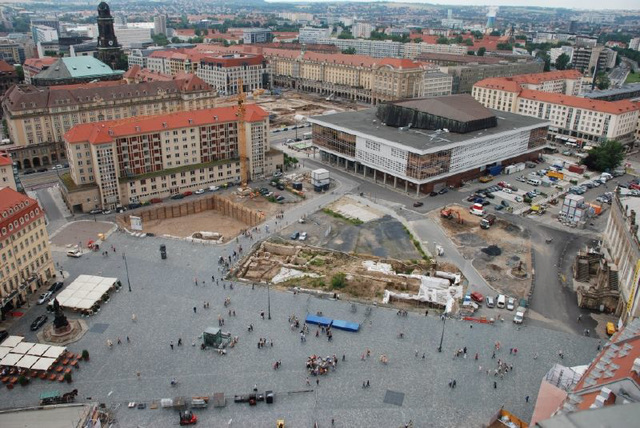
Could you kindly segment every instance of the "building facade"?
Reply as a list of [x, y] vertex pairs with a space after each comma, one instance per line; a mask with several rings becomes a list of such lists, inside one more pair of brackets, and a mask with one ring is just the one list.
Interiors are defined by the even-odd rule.
[[16, 71], [15, 67], [9, 64], [4, 61], [0, 60], [0, 97], [2, 97], [9, 88], [20, 81]]
[[94, 208], [112, 209], [119, 205], [144, 202], [154, 198], [163, 198], [176, 194], [231, 182], [239, 183], [241, 179], [240, 145], [244, 139], [249, 179], [272, 175], [276, 167], [282, 168], [282, 153], [270, 151], [268, 139], [269, 130], [268, 113], [256, 105], [245, 105], [244, 138], [239, 136], [238, 107], [234, 106], [182, 112], [143, 118], [78, 125], [65, 134], [70, 170], [70, 180], [65, 180], [63, 194], [68, 205], [73, 211], [87, 211]]
[[440, 67], [441, 71], [449, 74], [453, 78], [452, 89], [452, 93], [456, 94], [461, 93], [471, 93], [474, 84], [484, 79], [495, 77], [508, 77], [528, 73], [542, 73], [545, 64], [541, 62], [514, 62], [514, 63], [470, 65], [446, 66]]
[[67, 157], [63, 142], [63, 135], [76, 124], [190, 110], [214, 107], [216, 95], [209, 86], [195, 75], [184, 75], [169, 81], [158, 81], [128, 84], [124, 80], [113, 82], [100, 82], [84, 85], [61, 86], [49, 88], [40, 88], [29, 85], [16, 85], [8, 91], [2, 102], [3, 116], [6, 121], [12, 143], [7, 149], [13, 155], [20, 169], [58, 163]]
[[377, 108], [308, 118], [313, 125], [313, 143], [318, 148], [323, 161], [350, 172], [416, 195], [426, 194], [446, 186], [459, 186], [465, 182], [486, 174], [486, 168], [497, 165], [506, 165], [536, 158], [546, 145], [546, 137], [548, 122], [507, 113], [497, 116], [491, 111], [482, 107], [469, 96], [457, 95], [446, 97], [411, 100], [380, 104]]
[[[559, 76], [559, 72], [536, 75], [515, 76], [511, 78], [502, 78], [486, 79], [477, 83], [473, 88], [472, 96], [486, 107], [540, 118], [551, 121], [549, 140], [576, 142], [579, 146], [596, 145], [607, 140], [616, 140], [623, 144], [630, 144], [634, 142], [638, 121], [638, 106], [630, 101], [626, 100], [612, 102], [588, 99], [566, 94], [576, 94], [580, 86], [578, 78], [569, 75], [564, 83]], [[544, 78], [545, 74], [551, 74], [548, 80]], [[538, 89], [524, 89], [531, 87]]]
[[23, 49], [21, 54], [21, 47], [19, 44], [9, 40], [0, 40], [0, 59], [1, 59], [11, 64], [21, 64], [25, 59], [21, 56], [25, 54]]
[[0, 189], [8, 187], [14, 190], [18, 190], [16, 183], [14, 170], [13, 161], [10, 155], [4, 152], [0, 152]]
[[49, 27], [45, 26], [32, 26], [32, 35], [34, 43], [43, 42], [50, 42], [58, 40], [58, 31], [54, 28]]
[[211, 85], [212, 89], [223, 95], [230, 95], [238, 93], [238, 89], [239, 79], [242, 79], [244, 92], [250, 92], [257, 89], [265, 89], [269, 88], [269, 68], [267, 63], [262, 55], [240, 54], [225, 54], [217, 56], [210, 56], [202, 58], [197, 68], [197, 75], [204, 81]]
[[166, 35], [167, 33], [166, 15], [160, 15], [155, 17], [154, 18], [154, 34], [157, 35]]
[[327, 28], [304, 27], [299, 30], [299, 34], [298, 39], [300, 43], [307, 44], [316, 44], [321, 39], [330, 37], [331, 29]]
[[249, 44], [266, 43], [270, 41], [271, 31], [267, 29], [256, 28], [243, 29], [243, 40], [244, 44]]
[[98, 13], [98, 18], [97, 22], [98, 30], [98, 59], [115, 69], [122, 53], [122, 49], [118, 43], [114, 28], [114, 20], [110, 13], [110, 9], [107, 3], [103, 1], [99, 4], [97, 9]]
[[1, 312], [3, 320], [7, 312], [26, 302], [27, 295], [36, 291], [38, 287], [44, 284], [55, 275], [55, 270], [49, 247], [49, 237], [46, 229], [44, 212], [36, 200], [17, 192], [9, 187], [0, 189], [0, 281]]

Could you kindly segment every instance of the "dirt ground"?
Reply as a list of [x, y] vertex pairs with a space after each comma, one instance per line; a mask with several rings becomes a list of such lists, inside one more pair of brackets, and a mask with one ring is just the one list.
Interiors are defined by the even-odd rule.
[[356, 104], [349, 103], [338, 101], [328, 101], [324, 98], [307, 94], [303, 94], [292, 92], [287, 92], [287, 96], [278, 98], [271, 96], [262, 96], [254, 102], [270, 113], [275, 114], [275, 118], [271, 122], [271, 127], [276, 128], [282, 126], [288, 126], [297, 124], [294, 118], [295, 114], [309, 116], [319, 115], [329, 110], [335, 110], [339, 112], [354, 110], [359, 109]]
[[[480, 217], [470, 214], [465, 207], [457, 206], [449, 207], [459, 212], [464, 224], [460, 224], [454, 219], [446, 219], [441, 217], [438, 209], [429, 214], [434, 220], [439, 221], [446, 233], [459, 248], [457, 249], [468, 259], [473, 260], [473, 264], [480, 273], [494, 288], [507, 295], [518, 298], [526, 297], [531, 287], [531, 248], [528, 231], [520, 229], [520, 227], [499, 219], [487, 230], [480, 228]], [[522, 279], [514, 275], [514, 270], [521, 266], [528, 275]]]
[[[208, 211], [184, 217], [162, 220], [147, 221], [143, 223], [143, 233], [153, 233], [157, 235], [169, 235], [179, 237], [189, 237], [196, 232], [210, 232], [219, 233], [223, 236], [225, 241], [235, 238], [242, 230], [247, 228], [246, 224], [240, 221], [221, 214], [215, 211]], [[282, 209], [283, 206], [273, 203], [267, 201], [262, 197], [251, 199], [247, 197], [241, 197], [234, 194], [223, 195], [234, 202], [240, 203], [248, 208], [265, 213], [265, 217], [269, 217]]]

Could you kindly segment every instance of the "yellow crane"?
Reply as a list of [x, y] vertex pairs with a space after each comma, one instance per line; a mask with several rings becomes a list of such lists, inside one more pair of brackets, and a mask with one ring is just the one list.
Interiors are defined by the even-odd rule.
[[243, 81], [240, 77], [238, 80], [238, 95], [234, 98], [236, 98], [238, 110], [237, 114], [238, 120], [237, 126], [238, 132], [238, 136], [237, 140], [238, 144], [238, 152], [240, 159], [240, 175], [242, 187], [245, 188], [250, 178], [249, 169], [249, 160], [247, 155], [246, 138], [245, 106], [246, 96], [243, 86]]

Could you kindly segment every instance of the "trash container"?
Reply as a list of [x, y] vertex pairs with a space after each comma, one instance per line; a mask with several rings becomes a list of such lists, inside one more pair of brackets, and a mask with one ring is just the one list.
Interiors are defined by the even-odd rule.
[[166, 251], [166, 247], [163, 243], [161, 246], [160, 244], [160, 251], [161, 257], [162, 259], [166, 259], [167, 257]]
[[267, 404], [273, 404], [274, 396], [274, 395], [273, 391], [269, 390], [267, 391], [265, 391], [265, 396], [266, 400], [265, 400]]

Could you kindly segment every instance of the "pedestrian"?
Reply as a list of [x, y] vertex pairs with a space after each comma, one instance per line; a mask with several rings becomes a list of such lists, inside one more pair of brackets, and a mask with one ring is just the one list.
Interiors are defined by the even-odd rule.
[[179, 338], [177, 344], [178, 346], [182, 346], [182, 342], [181, 338]]
[[308, 377], [306, 379], [306, 385], [309, 386], [310, 386], [310, 381]]
[[452, 388], [454, 388], [455, 390], [456, 384], [456, 380], [454, 379], [452, 384]]
[[581, 322], [582, 318], [582, 314], [579, 314], [577, 318], [577, 321], [580, 322]]
[[319, 385], [319, 379], [316, 379], [316, 383], [318, 387]]
[[370, 387], [370, 382], [368, 379], [366, 382], [366, 386], [367, 388]]
[[493, 382], [494, 388], [495, 389], [497, 389], [497, 382], [495, 381]]
[[510, 348], [510, 354], [514, 353], [513, 352], [513, 348]]
[[129, 336], [126, 336], [127, 343], [130, 343], [130, 339]]
[[213, 274], [211, 278], [212, 278], [212, 283], [215, 282], [215, 278]]
[[562, 350], [561, 349], [558, 353], [559, 356], [562, 360], [564, 356], [564, 355]]
[[496, 351], [494, 351], [491, 358], [494, 359], [495, 359], [495, 355], [496, 357], [495, 352]]
[[136, 374], [138, 379], [140, 379], [141, 374], [140, 371], [137, 371]]
[[529, 403], [529, 398], [530, 398], [528, 394], [525, 398], [526, 403]]
[[343, 363], [346, 359], [346, 358], [345, 354], [343, 354], [342, 359]]
[[172, 340], [170, 343], [170, 347], [172, 351], [174, 349], [174, 345]]
[[260, 314], [261, 317], [264, 321], [264, 311], [261, 311]]
[[475, 354], [475, 360], [477, 361], [479, 356], [477, 352]]
[[193, 310], [194, 311], [192, 312], [197, 313], [197, 309], [194, 305]]

